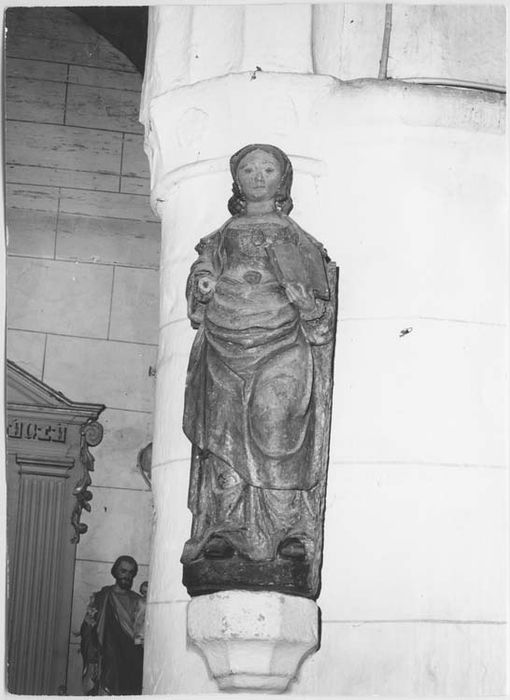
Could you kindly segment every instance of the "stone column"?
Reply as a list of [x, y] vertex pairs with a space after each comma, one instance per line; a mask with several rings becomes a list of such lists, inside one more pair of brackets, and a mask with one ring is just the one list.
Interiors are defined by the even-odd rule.
[[[470, 623], [482, 619], [497, 620], [500, 609], [466, 563], [487, 560], [480, 542], [467, 552], [465, 540], [449, 531], [447, 513], [465, 514], [465, 490], [483, 489], [491, 506], [465, 517], [493, 534], [496, 527], [504, 452], [504, 403], [505, 243], [503, 101], [486, 93], [372, 80], [342, 81], [314, 73], [315, 68], [325, 71], [339, 60], [333, 46], [316, 49], [308, 42], [328, 32], [328, 11], [293, 5], [230, 7], [171, 6], [151, 8], [148, 60], [142, 107], [152, 178], [152, 203], [162, 220], [160, 348], [158, 366], [153, 466], [156, 519], [151, 566], [144, 690], [148, 694], [216, 692], [218, 687], [187, 631], [195, 637], [221, 687], [256, 688], [283, 690], [280, 651], [269, 624], [257, 629], [254, 608], [283, 619], [286, 602], [242, 600], [239, 592], [195, 599], [189, 613], [179, 560], [191, 523], [187, 500], [190, 446], [181, 430], [186, 369], [193, 334], [186, 316], [184, 286], [198, 240], [225, 221], [231, 184], [227, 158], [242, 145], [254, 142], [275, 143], [292, 158], [295, 174], [293, 219], [324, 243], [340, 267], [340, 303], [322, 593], [323, 635], [320, 652], [305, 662], [294, 688], [298, 693], [356, 693], [363, 692], [473, 694], [498, 688], [498, 670], [483, 671], [500, 653], [496, 625], [486, 633]], [[429, 667], [445, 637], [437, 626], [422, 628], [416, 622], [431, 617], [431, 621], [466, 620], [473, 644], [468, 664], [461, 632], [455, 629], [441, 658], [458, 660], [436, 672], [434, 686], [404, 669]], [[306, 654], [317, 643], [310, 625], [288, 647]], [[452, 585], [446, 572], [452, 556], [470, 584]], [[267, 666], [254, 669], [241, 664], [255, 653]], [[436, 494], [448, 492], [448, 509], [442, 508]], [[226, 610], [235, 610], [226, 628], [220, 626]], [[430, 652], [429, 630], [439, 635]], [[501, 576], [497, 577], [497, 601], [501, 598]], [[444, 569], [436, 569], [440, 551]]]

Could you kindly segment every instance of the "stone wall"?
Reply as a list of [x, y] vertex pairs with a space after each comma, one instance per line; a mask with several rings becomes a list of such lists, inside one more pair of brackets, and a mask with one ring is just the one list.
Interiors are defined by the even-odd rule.
[[160, 227], [148, 205], [149, 176], [142, 146], [142, 130], [138, 122], [141, 78], [127, 59], [68, 10], [53, 8], [17, 8], [7, 11], [6, 104], [6, 214], [8, 230], [7, 295], [8, 312], [7, 357], [73, 400], [103, 403], [108, 407], [100, 418], [105, 430], [102, 444], [93, 450], [96, 460], [93, 482], [92, 512], [81, 517], [90, 527], [78, 545], [69, 664], [68, 693], [81, 694], [77, 631], [91, 592], [112, 582], [109, 568], [118, 554], [131, 553], [141, 565], [135, 587], [147, 578], [152, 509], [152, 497], [136, 468], [137, 451], [151, 440], [154, 380], [148, 370], [156, 364]]

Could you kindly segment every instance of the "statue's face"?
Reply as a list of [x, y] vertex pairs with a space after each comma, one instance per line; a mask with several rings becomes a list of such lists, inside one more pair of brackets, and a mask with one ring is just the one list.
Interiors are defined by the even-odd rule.
[[130, 561], [121, 560], [116, 569], [115, 574], [115, 579], [118, 586], [122, 589], [126, 590], [130, 590], [132, 586], [135, 573], [135, 567]]
[[274, 199], [278, 191], [280, 185], [282, 174], [281, 166], [274, 156], [261, 150], [254, 150], [246, 155], [240, 162], [237, 171], [237, 178], [242, 192], [247, 200], [253, 202], [268, 201]]

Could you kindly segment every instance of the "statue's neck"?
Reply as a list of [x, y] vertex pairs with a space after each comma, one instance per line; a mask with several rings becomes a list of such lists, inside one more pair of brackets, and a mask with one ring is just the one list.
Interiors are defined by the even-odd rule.
[[246, 216], [258, 216], [266, 214], [276, 213], [276, 206], [274, 200], [267, 201], [253, 202], [248, 201], [246, 207]]
[[246, 212], [235, 218], [235, 225], [244, 228], [248, 228], [262, 224], [276, 224], [280, 226], [286, 225], [285, 217], [279, 212], [276, 209], [268, 212], [246, 214]]

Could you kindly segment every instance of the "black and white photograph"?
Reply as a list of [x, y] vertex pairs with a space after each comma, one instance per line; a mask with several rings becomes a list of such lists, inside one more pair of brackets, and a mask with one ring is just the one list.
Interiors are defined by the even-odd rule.
[[53, 5], [12, 1], [3, 4], [3, 190], [5, 283], [5, 556], [4, 693], [27, 696], [284, 694], [308, 697], [494, 697], [508, 694], [509, 523], [509, 287], [508, 142], [506, 134], [507, 7], [497, 3], [186, 1], [152, 4], [65, 1]]

